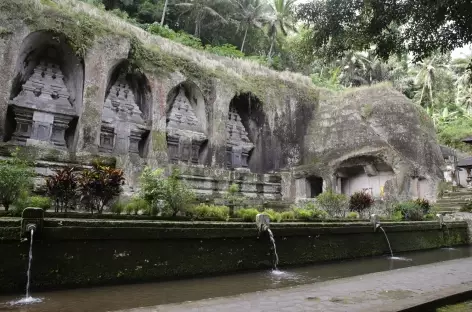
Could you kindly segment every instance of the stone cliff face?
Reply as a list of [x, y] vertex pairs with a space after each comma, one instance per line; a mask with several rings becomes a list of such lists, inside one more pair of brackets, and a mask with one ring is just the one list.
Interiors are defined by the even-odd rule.
[[[85, 164], [97, 157], [111, 161], [125, 170], [130, 186], [134, 186], [137, 177], [144, 166], [179, 166], [186, 177], [201, 194], [212, 195], [223, 191], [229, 183], [237, 182], [248, 196], [259, 198], [284, 198], [288, 200], [313, 196], [323, 188], [331, 187], [348, 193], [366, 183], [376, 195], [384, 185], [392, 194], [423, 195], [412, 190], [410, 181], [428, 181], [428, 197], [432, 196], [442, 162], [432, 126], [424, 113], [405, 98], [388, 87], [372, 88], [344, 94], [326, 94], [313, 86], [308, 78], [296, 74], [275, 72], [243, 60], [234, 60], [206, 54], [148, 34], [104, 12], [99, 12], [83, 3], [69, 4], [62, 0], [47, 1], [34, 5], [28, 0], [4, 0], [0, 5], [0, 132], [4, 142], [2, 152], [18, 145], [24, 146], [33, 153], [38, 161]], [[378, 176], [380, 181], [373, 188], [371, 179]]]
[[443, 158], [436, 139], [434, 128], [431, 121], [422, 108], [415, 105], [404, 96], [387, 85], [379, 85], [374, 87], [355, 90], [340, 94], [325, 94], [315, 116], [309, 125], [305, 141], [304, 165], [296, 169], [297, 176], [319, 175], [326, 181], [327, 185], [339, 190], [352, 187], [352, 183], [369, 188], [380, 196], [382, 186], [384, 196], [392, 195], [415, 196], [430, 198], [435, 198], [436, 186], [442, 175]]

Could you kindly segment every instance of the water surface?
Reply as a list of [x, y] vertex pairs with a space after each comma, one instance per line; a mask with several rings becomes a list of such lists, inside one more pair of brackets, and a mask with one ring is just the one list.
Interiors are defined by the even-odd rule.
[[[245, 293], [298, 285], [395, 269], [472, 256], [472, 247], [466, 246], [453, 249], [439, 249], [426, 251], [395, 254], [393, 259], [387, 256], [335, 262], [301, 267], [281, 268], [277, 270], [271, 270], [205, 278], [198, 278], [165, 282], [89, 288], [48, 292], [32, 293], [33, 297], [43, 299], [40, 303], [13, 306], [8, 303], [21, 299], [22, 293], [15, 296], [0, 296], [0, 311], [31, 312], [101, 312], [171, 303], [197, 300]], [[34, 286], [34, 272], [32, 282]]]

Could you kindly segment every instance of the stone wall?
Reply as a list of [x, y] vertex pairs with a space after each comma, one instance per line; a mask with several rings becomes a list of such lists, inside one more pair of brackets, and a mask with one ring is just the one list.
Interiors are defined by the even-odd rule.
[[[158, 222], [146, 221], [54, 220], [44, 221], [44, 228], [35, 239], [33, 247], [34, 261], [32, 269], [32, 289], [36, 291], [46, 289], [152, 281], [202, 275], [206, 275], [270, 268], [272, 259], [269, 238], [263, 235], [259, 239], [254, 224], [215, 222]], [[364, 222], [350, 223], [283, 223], [270, 225], [275, 237], [281, 266], [310, 264], [325, 261], [375, 256], [390, 253], [382, 232], [374, 233], [371, 225]], [[394, 253], [465, 244], [469, 242], [466, 222], [448, 222], [449, 236], [439, 228], [438, 222], [403, 222], [399, 223], [384, 223], [383, 227], [387, 233]], [[3, 255], [0, 270], [0, 292], [20, 292], [24, 290], [24, 280], [28, 254], [28, 242], [20, 243], [20, 221], [2, 221], [0, 228], [0, 249]]]
[[116, 166], [124, 169], [130, 189], [138, 188], [137, 179], [144, 166], [161, 167], [172, 165], [181, 167], [212, 168], [203, 175], [186, 176], [196, 190], [209, 189], [208, 178], [222, 185], [228, 181], [217, 177], [237, 175], [247, 194], [269, 199], [282, 197], [286, 200], [309, 197], [318, 192], [320, 186], [307, 187], [306, 180], [321, 179], [322, 189], [333, 188], [341, 193], [340, 181], [346, 168], [359, 165], [368, 176], [375, 176], [378, 165], [387, 165], [395, 175], [385, 183], [385, 188], [396, 196], [434, 198], [439, 166], [444, 162], [438, 152], [434, 129], [425, 113], [402, 95], [387, 86], [369, 88], [347, 93], [328, 93], [314, 86], [308, 77], [288, 72], [276, 72], [249, 61], [225, 58], [192, 49], [150, 34], [117, 18], [81, 2], [54, 0], [34, 4], [27, 0], [3, 0], [0, 6], [0, 132], [4, 142], [2, 148], [11, 150], [19, 145], [33, 149], [37, 159], [68, 163], [88, 164], [97, 157], [112, 159]]

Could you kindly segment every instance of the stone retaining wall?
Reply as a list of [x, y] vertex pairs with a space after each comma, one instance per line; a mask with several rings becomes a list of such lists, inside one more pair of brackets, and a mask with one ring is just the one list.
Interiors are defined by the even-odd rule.
[[[124, 221], [47, 219], [33, 246], [32, 289], [39, 290], [163, 280], [202, 275], [220, 274], [248, 270], [270, 268], [272, 258], [269, 238], [263, 235], [259, 239], [254, 225], [250, 223], [224, 222], [188, 222]], [[281, 223], [271, 225], [276, 240], [280, 266], [299, 265], [328, 261], [388, 254], [388, 246], [381, 232], [374, 233], [371, 225], [366, 222], [346, 223]], [[398, 252], [469, 244], [466, 222], [448, 222], [449, 236], [440, 229], [437, 222], [383, 223], [384, 228], [388, 234], [394, 253]], [[2, 259], [0, 270], [0, 293], [24, 291], [29, 242], [20, 242], [20, 219], [5, 219], [0, 222], [0, 248]]]

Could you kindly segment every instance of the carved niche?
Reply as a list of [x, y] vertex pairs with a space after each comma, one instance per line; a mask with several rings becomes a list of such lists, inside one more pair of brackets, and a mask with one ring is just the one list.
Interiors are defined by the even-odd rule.
[[174, 100], [167, 118], [167, 126], [166, 130], [167, 134], [167, 140], [169, 161], [174, 163], [183, 162], [194, 164], [198, 164], [200, 151], [202, 145], [207, 139], [207, 137], [195, 114], [194, 110], [189, 100], [185, 94], [184, 88], [180, 87], [178, 94]]
[[59, 65], [49, 60], [41, 60], [34, 69], [33, 73], [23, 85], [20, 93], [14, 99], [9, 102], [15, 115], [16, 127], [12, 137], [13, 141], [21, 145], [52, 145], [56, 147], [62, 148], [66, 146], [65, 137], [65, 133], [69, 126], [70, 121], [77, 116], [76, 111], [69, 100], [70, 95], [63, 81], [63, 75]]
[[116, 154], [125, 154], [130, 153], [135, 154], [139, 154], [139, 144], [147, 132], [149, 132], [149, 128], [143, 117], [143, 114], [137, 104], [133, 93], [128, 83], [124, 74], [120, 74], [118, 78], [111, 88], [105, 100], [102, 116], [99, 150], [102, 152]]
[[248, 167], [249, 154], [255, 145], [249, 140], [248, 134], [244, 126], [241, 121], [241, 118], [237, 111], [232, 107], [229, 112], [227, 125], [226, 126], [226, 165], [229, 169], [244, 168]]

